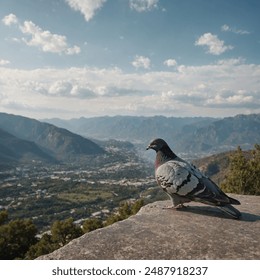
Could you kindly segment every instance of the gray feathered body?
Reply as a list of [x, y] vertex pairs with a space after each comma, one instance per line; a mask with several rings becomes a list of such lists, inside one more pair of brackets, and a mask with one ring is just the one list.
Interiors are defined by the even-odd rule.
[[161, 140], [166, 144], [159, 149], [153, 148], [154, 146], [148, 147], [155, 149], [157, 153], [155, 164], [155, 176], [158, 184], [170, 197], [173, 203], [173, 207], [177, 208], [186, 202], [195, 201], [210, 205], [216, 206], [233, 217], [234, 218], [239, 218], [242, 214], [230, 204], [240, 204], [240, 202], [228, 196], [209, 178], [201, 172], [196, 167], [175, 155], [168, 146], [162, 139], [156, 139], [155, 141]]

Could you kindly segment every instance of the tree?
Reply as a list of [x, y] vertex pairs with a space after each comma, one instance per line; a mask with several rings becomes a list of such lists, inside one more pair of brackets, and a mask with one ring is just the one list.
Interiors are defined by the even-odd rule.
[[103, 222], [99, 219], [95, 218], [91, 218], [84, 221], [83, 226], [83, 231], [84, 233], [88, 233], [89, 232], [103, 227]]
[[230, 158], [229, 170], [226, 177], [224, 181], [221, 185], [221, 188], [226, 192], [230, 192], [242, 194], [260, 195], [260, 145], [255, 144], [255, 149], [250, 152], [250, 156], [246, 157], [239, 146], [236, 151]]
[[36, 236], [37, 230], [35, 226], [31, 220], [23, 220], [19, 219], [11, 221], [7, 224], [0, 226], [0, 259], [12, 260], [16, 258], [23, 259], [30, 246], [34, 245], [37, 241]]
[[[24, 220], [18, 219], [5, 224], [9, 214], [5, 211], [0, 211], [0, 259], [34, 259], [41, 255], [50, 253], [71, 241], [71, 240], [80, 236], [84, 233], [103, 227], [103, 223], [100, 219], [92, 218], [85, 221], [83, 225], [83, 231], [78, 225], [74, 224], [72, 217], [63, 221], [55, 221], [51, 227], [51, 234], [44, 233], [40, 239], [36, 238], [37, 230], [31, 220]], [[126, 202], [121, 204], [118, 210], [118, 213], [110, 216], [107, 220], [105, 224], [108, 225], [127, 218], [132, 215], [137, 213], [144, 203], [143, 200], [139, 200], [134, 203]]]
[[39, 256], [50, 253], [67, 244], [69, 241], [82, 235], [83, 233], [82, 229], [77, 225], [73, 223], [73, 218], [69, 218], [63, 221], [56, 221], [52, 224], [51, 229], [51, 234], [46, 234], [48, 233], [43, 234], [43, 235], [37, 243], [32, 246], [31, 246], [26, 255], [27, 260], [28, 259], [34, 259], [38, 257]]
[[144, 205], [144, 201], [145, 200], [142, 199], [138, 200], [132, 205], [131, 210], [131, 214], [134, 215], [141, 209], [141, 207], [145, 206]]
[[122, 203], [119, 208], [118, 211], [120, 219], [121, 220], [127, 219], [130, 215], [131, 216], [132, 213], [131, 208], [131, 204], [128, 202], [124, 202], [126, 203]]
[[2, 210], [1, 212], [0, 210], [0, 226], [4, 224], [7, 220], [8, 218], [8, 212], [6, 210]]
[[52, 252], [60, 247], [59, 245], [52, 240], [52, 236], [49, 234], [45, 233], [40, 239], [37, 243], [31, 246], [26, 254], [26, 259], [34, 259], [42, 255], [44, 255]]
[[251, 189], [251, 193], [256, 195], [260, 195], [260, 145], [256, 143], [255, 148], [251, 153], [252, 157], [250, 161], [249, 162], [249, 167], [251, 174], [251, 183], [252, 181]]
[[73, 223], [73, 219], [71, 218], [69, 218], [63, 221], [58, 221], [54, 222], [51, 228], [52, 239], [53, 241], [61, 246], [63, 246], [73, 239], [78, 237], [82, 235], [83, 232], [82, 232], [81, 228]]
[[119, 208], [117, 214], [112, 214], [114, 215], [109, 216], [105, 222], [106, 227], [107, 226], [119, 221], [126, 219], [130, 216], [136, 214], [144, 204], [144, 201], [142, 200], [137, 200], [137, 201], [133, 203], [127, 202], [122, 203]]

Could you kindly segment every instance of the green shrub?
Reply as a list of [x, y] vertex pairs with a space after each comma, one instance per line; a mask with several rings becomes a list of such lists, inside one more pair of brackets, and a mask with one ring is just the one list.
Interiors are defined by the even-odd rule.
[[260, 195], [260, 145], [256, 144], [255, 149], [250, 152], [250, 156], [246, 157], [239, 146], [236, 151], [230, 158], [229, 170], [226, 177], [224, 181], [221, 185], [221, 188], [226, 192], [250, 195]]

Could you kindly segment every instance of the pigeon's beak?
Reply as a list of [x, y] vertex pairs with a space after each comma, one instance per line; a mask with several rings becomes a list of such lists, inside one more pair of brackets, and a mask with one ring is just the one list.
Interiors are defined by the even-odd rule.
[[146, 148], [146, 150], [152, 149], [151, 148], [151, 146], [149, 144]]
[[152, 144], [149, 144], [146, 148], [146, 150], [153, 149], [154, 148]]

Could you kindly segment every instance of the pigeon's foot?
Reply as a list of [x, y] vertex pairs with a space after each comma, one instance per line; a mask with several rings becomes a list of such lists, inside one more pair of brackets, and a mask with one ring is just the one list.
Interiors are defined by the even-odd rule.
[[171, 209], [173, 210], [184, 209], [188, 207], [182, 204], [179, 204], [175, 206], [174, 205], [163, 207], [163, 209]]

